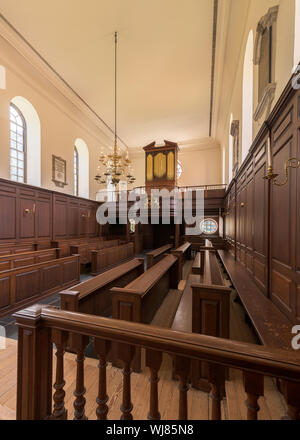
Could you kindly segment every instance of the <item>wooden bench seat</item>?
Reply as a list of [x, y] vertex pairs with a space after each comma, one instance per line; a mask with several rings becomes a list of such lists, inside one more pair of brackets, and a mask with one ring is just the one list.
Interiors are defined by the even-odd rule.
[[45, 250], [29, 252], [12, 254], [3, 256], [0, 256], [0, 271], [4, 271], [10, 269], [22, 267], [47, 261], [50, 261], [60, 257], [60, 248], [51, 248]]
[[72, 290], [67, 290], [60, 292], [61, 305], [61, 309], [75, 312], [86, 313], [101, 316], [110, 316], [112, 312], [112, 303], [110, 291], [112, 287], [124, 287], [144, 272], [144, 259], [132, 259], [131, 261], [124, 263], [93, 278], [79, 284], [73, 286]]
[[168, 252], [173, 247], [172, 244], [168, 244], [161, 247], [151, 251], [146, 254], [147, 260], [147, 267], [148, 269], [152, 267], [155, 264], [162, 259], [164, 254]]
[[287, 350], [291, 350], [291, 329], [293, 324], [260, 290], [253, 280], [250, 275], [242, 264], [236, 261], [229, 251], [219, 250], [218, 255], [247, 313], [258, 336], [262, 344]]
[[10, 314], [15, 311], [34, 303], [47, 296], [55, 294], [61, 290], [77, 284], [80, 280], [80, 267], [78, 254], [67, 257], [53, 260], [0, 272], [0, 316], [4, 316]]
[[133, 257], [134, 255], [134, 245], [131, 241], [130, 243], [128, 243], [112, 247], [108, 247], [104, 249], [98, 250], [93, 250], [91, 253], [92, 256], [91, 261], [91, 273], [93, 276], [97, 275], [106, 269], [122, 262]]
[[[171, 289], [177, 289], [178, 285], [178, 259], [173, 255], [166, 255], [160, 262], [153, 266], [133, 281], [123, 288], [115, 287], [111, 289], [112, 297], [112, 318], [135, 322], [150, 324], [163, 301]], [[134, 363], [134, 371], [140, 371], [141, 367], [141, 351], [137, 350]]]

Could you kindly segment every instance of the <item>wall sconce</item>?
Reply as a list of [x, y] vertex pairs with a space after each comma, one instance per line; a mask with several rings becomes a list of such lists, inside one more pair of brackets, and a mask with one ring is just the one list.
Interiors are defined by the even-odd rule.
[[243, 202], [240, 204], [241, 208], [244, 208], [245, 207], [245, 203]]
[[271, 166], [268, 167], [267, 174], [264, 178], [268, 180], [271, 180], [274, 185], [278, 186], [282, 186], [286, 185], [289, 179], [289, 170], [291, 169], [295, 169], [300, 167], [300, 160], [296, 158], [289, 158], [285, 163], [284, 167], [285, 173], [285, 178], [283, 182], [279, 183], [277, 181], [278, 174], [274, 174], [273, 171], [273, 167]]
[[295, 169], [300, 167], [300, 159], [296, 158], [293, 157], [288, 159], [285, 163], [284, 167], [285, 173], [285, 178], [283, 182], [279, 183], [277, 181], [278, 174], [273, 173], [272, 156], [271, 148], [270, 143], [270, 138], [268, 138], [267, 152], [268, 162], [267, 174], [264, 177], [264, 179], [271, 181], [274, 185], [279, 186], [283, 186], [288, 183], [289, 175], [289, 170], [291, 169]]

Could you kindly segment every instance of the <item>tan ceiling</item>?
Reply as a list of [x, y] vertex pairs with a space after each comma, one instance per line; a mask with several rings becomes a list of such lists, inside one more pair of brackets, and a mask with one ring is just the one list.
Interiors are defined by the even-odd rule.
[[50, 2], [42, 0], [0, 0], [0, 11], [6, 18], [32, 45], [91, 107], [112, 127], [114, 122], [113, 109], [114, 87], [113, 80], [114, 58], [114, 47], [113, 34], [116, 29], [119, 33], [119, 136], [131, 147], [143, 146], [154, 140], [161, 142], [165, 139], [181, 142], [208, 137], [209, 128], [210, 92], [214, 0], [54, 0]]

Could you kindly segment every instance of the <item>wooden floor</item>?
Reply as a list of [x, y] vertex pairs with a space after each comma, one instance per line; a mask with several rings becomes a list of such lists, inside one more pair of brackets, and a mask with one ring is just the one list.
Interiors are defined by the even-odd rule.
[[[14, 419], [16, 407], [16, 377], [17, 355], [17, 340], [6, 339], [6, 349], [0, 351], [0, 419]], [[171, 379], [171, 359], [166, 354], [160, 372], [159, 395], [161, 419], [176, 420], [178, 409], [178, 394], [177, 383]], [[243, 388], [241, 374], [236, 371], [230, 370], [230, 379], [226, 384], [226, 397], [222, 405], [223, 419], [240, 420], [246, 419], [246, 409], [245, 402], [246, 398]], [[263, 420], [278, 419], [285, 415], [286, 409], [284, 401], [271, 379], [265, 378], [265, 397], [259, 399], [260, 408], [259, 418]], [[134, 419], [143, 419], [147, 418], [149, 403], [149, 375], [146, 369], [140, 374], [132, 373], [132, 401], [134, 406], [133, 413]], [[98, 385], [98, 374], [97, 361], [93, 359], [86, 359], [85, 363], [86, 413], [89, 419], [96, 419], [96, 401]], [[257, 343], [256, 335], [245, 321], [244, 312], [240, 304], [233, 301], [234, 294], [233, 292], [231, 304], [231, 327], [230, 331], [232, 339], [253, 343]], [[108, 365], [107, 376], [109, 403], [109, 419], [119, 419], [121, 414], [120, 409], [122, 394], [122, 375], [121, 371]], [[204, 420], [210, 419], [211, 405], [209, 395], [191, 388], [188, 394], [189, 410], [189, 419]], [[73, 408], [76, 371], [76, 363], [72, 354], [65, 354], [66, 405], [69, 419], [73, 419]]]

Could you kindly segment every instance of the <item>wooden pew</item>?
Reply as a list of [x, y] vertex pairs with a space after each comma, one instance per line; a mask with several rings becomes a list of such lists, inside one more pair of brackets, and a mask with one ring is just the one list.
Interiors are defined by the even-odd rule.
[[[173, 255], [166, 255], [160, 262], [153, 266], [136, 279], [123, 288], [119, 288], [115, 287], [111, 289], [112, 297], [112, 318], [117, 319], [135, 322], [150, 323], [162, 302], [168, 293], [170, 289], [178, 289], [178, 259]], [[141, 354], [139, 349], [135, 357], [134, 365], [135, 371], [141, 371]]]
[[58, 248], [62, 249], [61, 250], [61, 256], [63, 257], [70, 256], [71, 252], [70, 248], [71, 246], [75, 246], [83, 244], [92, 243], [96, 244], [104, 241], [104, 237], [93, 237], [91, 238], [87, 237], [85, 238], [76, 238], [59, 240], [51, 241], [51, 247]]
[[80, 282], [80, 266], [78, 254], [72, 256], [53, 260], [0, 272], [0, 316], [4, 316], [38, 301], [43, 298], [51, 295]]
[[95, 250], [91, 252], [92, 256], [91, 274], [94, 276], [97, 275], [105, 269], [115, 265], [134, 256], [134, 244], [132, 243], [125, 244], [100, 250]]
[[162, 259], [165, 253], [167, 253], [173, 247], [172, 244], [168, 244], [152, 251], [147, 253], [146, 255], [147, 259], [147, 269], [151, 268], [151, 267]]
[[172, 254], [178, 258], [179, 270], [179, 276], [181, 280], [182, 278], [184, 261], [188, 259], [189, 261], [191, 258], [191, 243], [187, 242], [186, 242], [178, 248], [174, 250], [171, 251]]
[[[224, 268], [231, 281], [246, 312], [261, 343], [266, 346], [292, 352], [294, 352], [291, 345], [291, 341], [292, 335], [291, 330], [295, 323], [290, 321], [276, 306], [273, 302], [268, 299], [260, 290], [247, 270], [240, 262], [236, 261], [228, 250], [218, 250], [217, 253]], [[289, 386], [280, 380], [277, 384], [279, 389], [282, 393], [288, 405], [295, 400], [295, 396], [299, 396], [299, 387], [293, 385]], [[258, 385], [251, 383], [249, 387], [250, 392]], [[259, 386], [263, 391], [263, 382]]]
[[[217, 253], [245, 309], [262, 344], [287, 350], [291, 350], [291, 329], [294, 324], [264, 295], [255, 283], [245, 267], [240, 262], [236, 261], [228, 251], [219, 250]], [[276, 331], [274, 331], [274, 325], [276, 325]]]
[[106, 240], [108, 241], [100, 240], [92, 240], [76, 245], [70, 245], [70, 253], [73, 254], [79, 254], [80, 256], [80, 261], [81, 265], [83, 265], [88, 264], [92, 262], [92, 251], [97, 250], [99, 250], [109, 248], [117, 246], [120, 244], [120, 239], [115, 239], [117, 240]]
[[[225, 286], [225, 281], [215, 251], [206, 251], [202, 251], [204, 265], [202, 265], [202, 273], [195, 274], [191, 274], [188, 279], [172, 325], [172, 329], [178, 331], [190, 332], [225, 338], [229, 338], [230, 308], [230, 297], [231, 289]], [[192, 361], [191, 366], [190, 379], [193, 387], [206, 392], [210, 392], [209, 377], [209, 366], [206, 362]], [[175, 377], [175, 372], [172, 376]]]
[[17, 268], [48, 261], [53, 260], [60, 257], [60, 248], [51, 248], [44, 250], [31, 252], [12, 254], [4, 256], [0, 256], [0, 271], [5, 271], [10, 269]]
[[29, 242], [27, 243], [22, 243], [18, 244], [12, 243], [6, 243], [0, 244], [0, 256], [2, 256], [20, 253], [30, 252], [38, 250], [38, 243], [34, 242]]
[[124, 287], [144, 272], [144, 259], [133, 259], [130, 261], [122, 264], [95, 277], [72, 287], [72, 289], [60, 292], [61, 305], [61, 309], [69, 311], [109, 317], [112, 312], [112, 303], [110, 290], [114, 287]]

